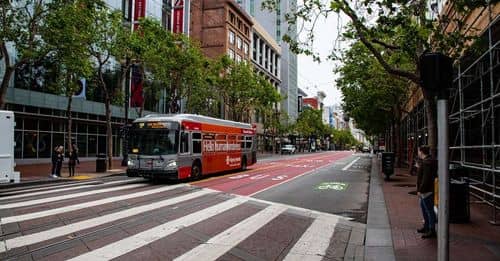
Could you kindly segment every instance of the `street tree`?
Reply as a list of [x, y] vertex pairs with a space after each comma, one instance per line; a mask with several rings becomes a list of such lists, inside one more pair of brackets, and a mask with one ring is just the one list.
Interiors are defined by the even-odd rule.
[[321, 111], [311, 108], [305, 108], [299, 115], [296, 122], [295, 126], [295, 130], [300, 134], [305, 137], [317, 136], [321, 136], [326, 133], [326, 127], [322, 120]]
[[107, 150], [108, 168], [111, 169], [113, 165], [112, 160], [113, 150], [112, 135], [111, 112], [111, 104], [113, 97], [114, 88], [115, 86], [108, 84], [105, 78], [106, 71], [111, 70], [115, 67], [117, 63], [113, 55], [118, 47], [118, 43], [120, 31], [125, 29], [122, 24], [122, 14], [118, 11], [110, 11], [104, 4], [101, 6], [96, 6], [95, 11], [91, 14], [94, 16], [87, 18], [92, 20], [93, 29], [91, 42], [87, 47], [90, 54], [94, 62], [95, 70], [95, 77], [98, 88], [102, 91], [104, 100], [106, 121]]
[[[44, 58], [49, 52], [44, 41], [40, 35], [40, 31], [46, 17], [50, 12], [51, 5], [46, 4], [51, 1], [43, 0], [26, 0], [24, 1], [0, 1], [0, 59], [3, 63], [4, 70], [0, 84], [0, 109], [4, 109], [6, 103], [5, 98], [10, 81], [16, 69]], [[9, 52], [9, 48], [15, 49], [15, 52]]]
[[45, 22], [41, 28], [40, 33], [44, 40], [46, 47], [50, 51], [48, 55], [53, 62], [57, 76], [53, 85], [58, 93], [62, 93], [68, 98], [67, 111], [67, 144], [68, 152], [72, 152], [72, 102], [74, 93], [80, 88], [79, 83], [81, 78], [89, 78], [93, 70], [89, 52], [87, 47], [90, 43], [93, 24], [90, 18], [95, 10], [96, 6], [103, 4], [98, 1], [90, 0], [64, 1], [56, 0], [48, 4], [52, 10], [46, 17]]
[[[337, 86], [342, 91], [343, 97], [343, 108], [346, 113], [355, 120], [357, 127], [365, 131], [366, 134], [370, 136], [382, 133], [390, 126], [395, 136], [392, 140], [395, 151], [400, 157], [402, 152], [399, 135], [400, 131], [400, 123], [404, 104], [407, 98], [407, 81], [400, 77], [392, 75], [385, 71], [372, 54], [360, 41], [354, 43], [342, 55], [343, 64], [336, 71], [339, 75], [337, 82]], [[399, 63], [406, 62], [400, 59]], [[394, 60], [387, 59], [392, 63]], [[406, 61], [410, 67], [410, 62]]]
[[[319, 17], [326, 17], [333, 14], [341, 15], [350, 19], [350, 23], [344, 27], [342, 33], [349, 40], [359, 40], [373, 55], [380, 64], [388, 73], [405, 79], [420, 88], [422, 82], [420, 78], [419, 57], [427, 50], [442, 52], [455, 58], [461, 55], [468, 44], [475, 39], [475, 30], [461, 20], [465, 14], [480, 6], [486, 6], [498, 1], [454, 1], [448, 2], [457, 13], [452, 17], [430, 13], [428, 6], [432, 5], [426, 0], [411, 1], [375, 0], [358, 1], [336, 0], [325, 1], [311, 0], [304, 0], [302, 5], [286, 15], [287, 22], [293, 26], [300, 24], [305, 31], [307, 37], [300, 39], [284, 35], [284, 40], [288, 42], [294, 52], [310, 55], [319, 60], [318, 56], [313, 50], [314, 34], [314, 27]], [[428, 125], [428, 142], [432, 149], [436, 148], [436, 105], [434, 94], [425, 89], [421, 89], [428, 109], [426, 113]], [[411, 61], [412, 66], [408, 68], [389, 62], [390, 56], [386, 56], [387, 52]], [[279, 0], [268, 0], [262, 5], [267, 8], [274, 9], [279, 6]], [[447, 23], [452, 23], [456, 25], [456, 30], [450, 33], [440, 27]], [[338, 58], [335, 52], [329, 58]]]
[[198, 44], [183, 34], [175, 34], [165, 30], [157, 20], [146, 18], [141, 20], [133, 38], [136, 47], [134, 52], [139, 54], [141, 67], [143, 71], [143, 75], [147, 75], [150, 83], [155, 83], [164, 88], [168, 96], [168, 111], [172, 113], [176, 113], [180, 111], [179, 103], [181, 99], [185, 99], [187, 108], [184, 110], [193, 112], [199, 111], [202, 104], [200, 97], [206, 97], [208, 62], [202, 53]]

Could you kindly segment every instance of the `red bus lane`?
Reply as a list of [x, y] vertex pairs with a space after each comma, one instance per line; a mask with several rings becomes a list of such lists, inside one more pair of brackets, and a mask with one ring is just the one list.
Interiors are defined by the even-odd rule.
[[224, 192], [246, 196], [250, 196], [278, 185], [282, 184], [300, 176], [314, 173], [314, 171], [331, 164], [337, 161], [352, 155], [352, 152], [346, 151], [342, 152], [329, 152], [296, 158], [285, 159], [276, 161], [265, 162], [254, 165], [252, 169], [234, 174], [214, 178], [192, 183], [193, 185], [201, 187], [208, 188]]

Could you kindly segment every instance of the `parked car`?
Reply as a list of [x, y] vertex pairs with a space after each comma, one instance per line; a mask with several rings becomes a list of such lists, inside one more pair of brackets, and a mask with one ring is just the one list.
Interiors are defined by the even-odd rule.
[[296, 147], [294, 145], [290, 144], [286, 145], [284, 145], [281, 150], [281, 153], [284, 154], [295, 154], [296, 150]]
[[369, 147], [365, 146], [362, 148], [362, 152], [366, 153], [370, 151]]

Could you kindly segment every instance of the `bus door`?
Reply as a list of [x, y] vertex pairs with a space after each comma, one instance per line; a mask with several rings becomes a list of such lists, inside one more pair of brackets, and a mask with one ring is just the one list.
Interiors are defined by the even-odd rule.
[[192, 163], [192, 159], [190, 141], [190, 132], [186, 131], [181, 131], [179, 137], [179, 142], [178, 171], [179, 171], [178, 175], [180, 179], [186, 178], [190, 176], [191, 172]]

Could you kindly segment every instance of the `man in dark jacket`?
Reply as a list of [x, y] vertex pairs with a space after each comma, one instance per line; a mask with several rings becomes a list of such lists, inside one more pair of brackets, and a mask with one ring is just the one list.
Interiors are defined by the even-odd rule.
[[419, 163], [417, 163], [418, 167], [417, 186], [417, 193], [425, 222], [423, 228], [416, 230], [420, 233], [423, 233], [422, 238], [432, 238], [436, 237], [435, 224], [437, 219], [435, 214], [433, 201], [434, 197], [434, 181], [437, 176], [437, 162], [430, 157], [430, 150], [428, 146], [420, 146], [418, 152]]

